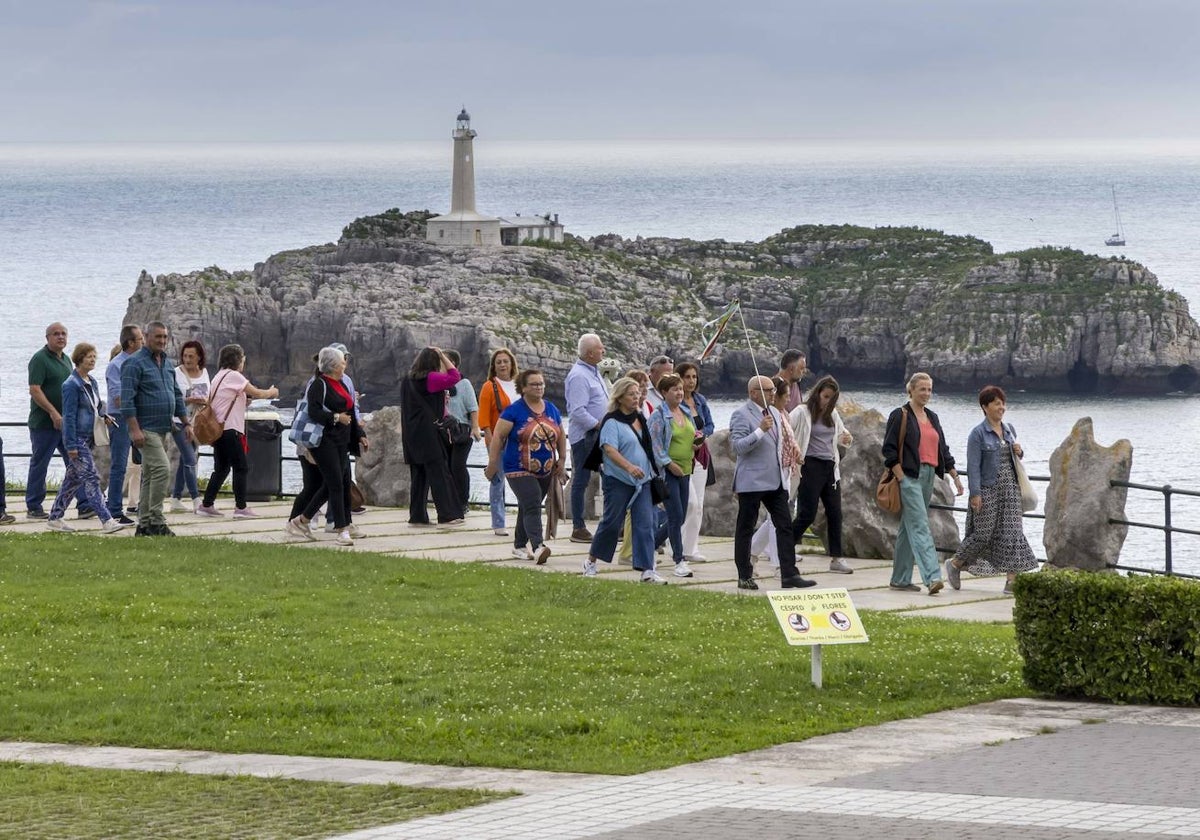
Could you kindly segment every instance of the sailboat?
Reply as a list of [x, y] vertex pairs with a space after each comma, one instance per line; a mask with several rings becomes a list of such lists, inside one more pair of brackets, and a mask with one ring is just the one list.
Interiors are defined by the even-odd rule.
[[1115, 185], [1112, 185], [1112, 191], [1115, 223], [1116, 227], [1116, 233], [1105, 239], [1106, 246], [1125, 246], [1126, 244], [1124, 233], [1116, 197], [1115, 192]]

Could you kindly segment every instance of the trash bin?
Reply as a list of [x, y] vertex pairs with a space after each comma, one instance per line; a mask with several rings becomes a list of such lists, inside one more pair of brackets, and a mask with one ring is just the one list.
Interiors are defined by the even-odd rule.
[[246, 434], [248, 441], [247, 461], [248, 465], [247, 484], [247, 500], [259, 502], [271, 501], [282, 492], [282, 471], [280, 438], [284, 428], [280, 422], [280, 415], [276, 410], [252, 409], [246, 412]]

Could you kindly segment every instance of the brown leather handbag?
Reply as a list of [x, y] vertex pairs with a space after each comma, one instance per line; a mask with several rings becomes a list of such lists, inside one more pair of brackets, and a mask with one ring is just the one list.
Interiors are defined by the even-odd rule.
[[[891, 469], [885, 468], [876, 488], [876, 503], [884, 511], [895, 514], [900, 514], [902, 507], [900, 484]], [[907, 408], [902, 408], [902, 419], [898, 441], [898, 449], [901, 465], [906, 434], [907, 420], [908, 413]]]

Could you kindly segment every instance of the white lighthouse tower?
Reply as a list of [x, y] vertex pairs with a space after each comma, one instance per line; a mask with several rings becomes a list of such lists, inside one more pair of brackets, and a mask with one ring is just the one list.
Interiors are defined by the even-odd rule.
[[427, 225], [427, 240], [438, 244], [478, 246], [501, 244], [500, 219], [478, 215], [475, 205], [475, 194], [473, 140], [477, 133], [470, 128], [470, 116], [464, 108], [457, 117], [456, 126], [452, 134], [454, 145], [451, 208], [450, 213], [429, 219]]

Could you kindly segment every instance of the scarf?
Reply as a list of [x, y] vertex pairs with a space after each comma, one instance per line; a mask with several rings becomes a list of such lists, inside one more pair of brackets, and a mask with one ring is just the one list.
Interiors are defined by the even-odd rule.
[[640, 434], [634, 430], [652, 468], [653, 472], [657, 475], [656, 461], [654, 456], [646, 419], [639, 410], [626, 414], [617, 409], [605, 414], [599, 428], [603, 428], [604, 424], [611, 419], [628, 425], [632, 428], [635, 421], [641, 420], [641, 430]]

